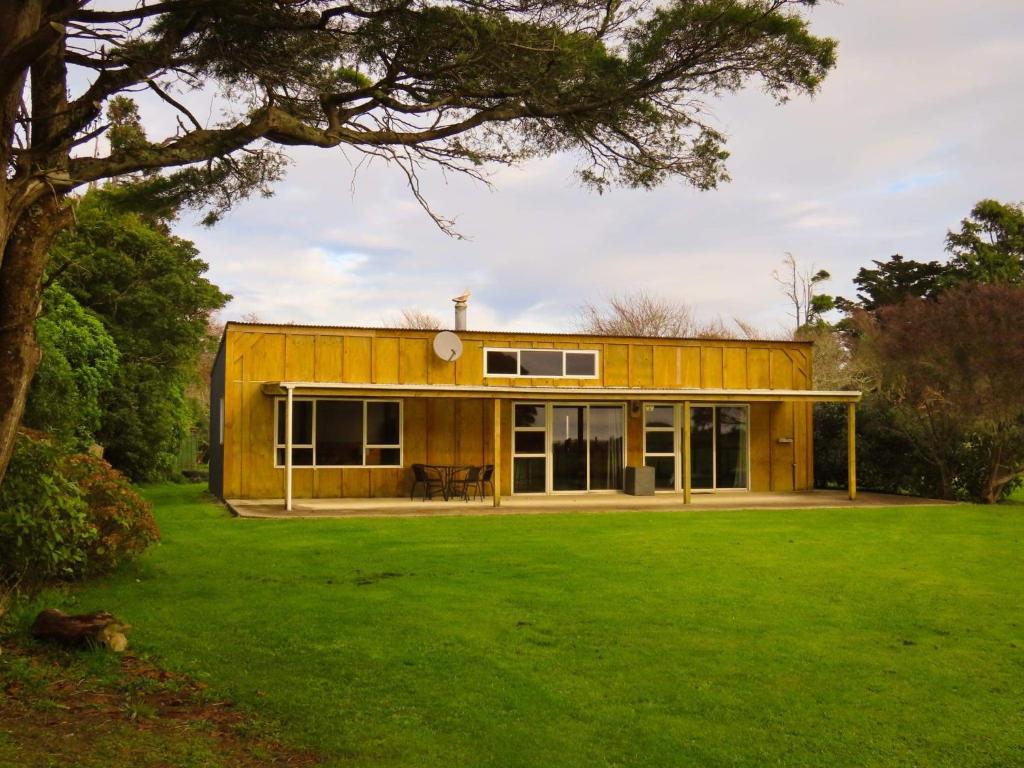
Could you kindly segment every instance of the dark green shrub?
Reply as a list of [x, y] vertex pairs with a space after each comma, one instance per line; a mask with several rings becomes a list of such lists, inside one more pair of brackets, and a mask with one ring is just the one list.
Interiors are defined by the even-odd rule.
[[[893, 418], [886, 405], [876, 395], [868, 394], [857, 408], [857, 471], [858, 487], [867, 490], [932, 497], [941, 496], [942, 484], [935, 467], [923, 458], [908, 438], [893, 428]], [[817, 404], [814, 411], [814, 476], [816, 486], [824, 488], [845, 488], [847, 484], [847, 406], [843, 404]]]
[[88, 551], [97, 538], [96, 529], [89, 520], [88, 507], [77, 485], [64, 475], [63, 467], [65, 456], [59, 448], [45, 439], [37, 439], [19, 433], [12, 458], [0, 489], [0, 581], [22, 581], [28, 585], [59, 578], [75, 578], [86, 573]]
[[[868, 394], [857, 408], [857, 463], [858, 487], [867, 490], [940, 498], [944, 495], [942, 480], [936, 466], [922, 457], [910, 439], [894, 428], [895, 418], [885, 403], [876, 394]], [[846, 404], [819, 404], [815, 406], [814, 420], [815, 485], [824, 488], [845, 488], [847, 481]], [[951, 474], [952, 496], [962, 500], [982, 500], [989, 482], [993, 464], [992, 453], [999, 449], [986, 434], [973, 433], [965, 436], [956, 444], [949, 463]], [[1002, 487], [999, 498], [1006, 498], [1023, 483], [1018, 477]]]

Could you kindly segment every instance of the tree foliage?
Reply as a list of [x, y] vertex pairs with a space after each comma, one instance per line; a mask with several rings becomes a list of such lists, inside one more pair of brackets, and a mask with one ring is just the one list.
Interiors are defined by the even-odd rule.
[[1020, 374], [1024, 369], [1024, 320], [1019, 309], [1024, 305], [1024, 287], [1004, 284], [967, 284], [945, 291], [935, 300], [911, 298], [900, 304], [883, 307], [873, 313], [859, 312], [854, 321], [860, 333], [858, 357], [875, 377], [877, 390], [889, 409], [893, 427], [903, 434], [938, 474], [944, 499], [964, 495], [993, 503], [1024, 476], [1024, 389], [1020, 385]]
[[165, 222], [125, 211], [122, 198], [134, 192], [129, 188], [114, 187], [90, 191], [77, 208], [78, 227], [60, 237], [53, 247], [51, 274], [65, 290], [100, 319], [120, 351], [120, 363], [113, 378], [113, 385], [101, 399], [103, 415], [97, 436], [112, 464], [137, 480], [151, 480], [169, 475], [183, 435], [191, 428], [194, 416], [186, 401], [186, 389], [191, 383], [201, 354], [209, 343], [208, 326], [210, 315], [230, 299], [204, 277], [207, 267], [191, 242], [169, 235]]
[[[326, 0], [168, 0], [143, 6], [124, 3], [93, 9], [89, 3], [52, 3], [24, 9], [22, 18], [39, 36], [27, 66], [51, 65], [51, 76], [66, 85], [69, 70], [84, 75], [89, 85], [76, 96], [47, 94], [66, 102], [61, 118], [48, 125], [46, 146], [36, 146], [25, 127], [30, 115], [16, 113], [7, 128], [10, 137], [25, 130], [25, 147], [9, 154], [15, 177], [60, 149], [60, 188], [152, 169], [179, 168], [163, 180], [165, 193], [224, 212], [240, 195], [265, 188], [283, 171], [279, 147], [303, 145], [327, 148], [343, 146], [394, 162], [412, 176], [421, 162], [474, 172], [483, 162], [514, 163], [530, 157], [569, 150], [579, 153], [581, 179], [600, 188], [615, 182], [648, 188], [676, 175], [703, 189], [726, 179], [724, 136], [706, 121], [702, 99], [738, 89], [755, 77], [776, 100], [815, 91], [835, 62], [835, 41], [813, 35], [802, 12], [818, 0], [679, 0], [654, 6], [639, 2], [532, 0], [511, 4], [495, 0], [413, 4], [403, 0], [344, 5]], [[138, 88], [149, 89], [180, 114], [176, 133], [153, 141], [132, 127], [138, 121], [122, 95]], [[189, 93], [202, 90], [220, 95], [224, 121], [210, 128], [188, 108]], [[75, 142], [108, 132], [111, 153], [96, 157], [67, 152]], [[109, 102], [109, 124], [100, 120]], [[19, 81], [3, 83], [11, 93]]]
[[[1024, 283], [1024, 206], [983, 199], [946, 239], [947, 261], [915, 261], [896, 255], [859, 270], [854, 280], [858, 292], [854, 300], [839, 298], [835, 304], [847, 317], [830, 330], [826, 345], [815, 349], [815, 378], [824, 371], [817, 361], [823, 348], [844, 350], [829, 371], [843, 387], [866, 391], [858, 417], [859, 476], [865, 487], [888, 491], [995, 501], [1019, 482], [1024, 411], [1012, 385], [1022, 367], [1018, 355], [1023, 327], [1012, 302], [1021, 300], [1018, 286]], [[832, 407], [818, 406], [815, 420], [816, 482], [842, 483], [845, 459], [830, 447], [845, 429], [843, 414]]]
[[856, 299], [852, 300], [841, 298], [837, 299], [836, 306], [844, 312], [851, 313], [858, 309], [873, 311], [883, 306], [898, 304], [909, 298], [932, 298], [942, 290], [950, 272], [948, 266], [937, 261], [921, 262], [905, 259], [901, 254], [895, 254], [887, 261], [873, 260], [874, 268], [861, 267], [853, 281], [857, 289]]
[[989, 198], [979, 202], [972, 210], [970, 216], [962, 221], [960, 231], [948, 233], [946, 241], [948, 251], [952, 257], [950, 267], [956, 281], [988, 283], [1024, 283], [1024, 205], [1003, 203]]
[[43, 312], [37, 322], [36, 331], [42, 351], [42, 358], [30, 391], [24, 421], [27, 426], [52, 434], [60, 438], [86, 444], [94, 442], [102, 426], [102, 400], [108, 396], [118, 369], [120, 355], [113, 339], [95, 314], [83, 308], [68, 291], [58, 284], [53, 284], [44, 293]]
[[835, 305], [844, 312], [851, 313], [858, 309], [873, 311], [885, 306], [898, 304], [909, 298], [934, 299], [947, 289], [969, 283], [1024, 283], [1024, 205], [985, 199], [976, 204], [968, 217], [963, 220], [959, 231], [948, 231], [946, 239], [946, 250], [950, 257], [946, 262], [909, 260], [898, 254], [892, 255], [888, 261], [873, 261], [874, 268], [862, 267], [854, 278], [857, 294], [854, 300], [839, 298]]
[[[859, 487], [882, 492], [935, 498], [942, 495], [941, 478], [935, 466], [924, 457], [905, 433], [895, 427], [896, 419], [889, 404], [881, 397], [869, 391], [857, 408], [857, 481]], [[847, 406], [841, 403], [821, 403], [814, 406], [814, 478], [816, 486], [825, 488], [845, 487], [847, 482]]]

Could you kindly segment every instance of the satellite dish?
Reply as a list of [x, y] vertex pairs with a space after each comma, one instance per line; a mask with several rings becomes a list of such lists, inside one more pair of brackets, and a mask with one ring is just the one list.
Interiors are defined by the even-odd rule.
[[441, 331], [434, 337], [433, 344], [433, 348], [436, 355], [446, 362], [453, 362], [459, 359], [463, 350], [463, 345], [461, 339], [454, 333], [450, 331]]

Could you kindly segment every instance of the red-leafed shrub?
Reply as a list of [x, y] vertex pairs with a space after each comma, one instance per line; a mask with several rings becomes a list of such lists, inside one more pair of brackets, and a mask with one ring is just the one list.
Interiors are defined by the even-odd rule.
[[88, 570], [92, 573], [106, 572], [138, 556], [151, 544], [159, 541], [160, 535], [149, 503], [134, 491], [126, 477], [103, 460], [87, 454], [75, 454], [68, 457], [65, 463], [65, 474], [80, 490], [87, 507], [87, 517], [97, 532], [87, 554]]
[[0, 586], [14, 584], [30, 591], [54, 580], [79, 578], [106, 573], [140, 554], [147, 546], [159, 540], [159, 533], [149, 504], [133, 490], [126, 477], [101, 459], [85, 454], [69, 454], [65, 446], [43, 434], [30, 430], [22, 430], [18, 437], [10, 466], [0, 487]]

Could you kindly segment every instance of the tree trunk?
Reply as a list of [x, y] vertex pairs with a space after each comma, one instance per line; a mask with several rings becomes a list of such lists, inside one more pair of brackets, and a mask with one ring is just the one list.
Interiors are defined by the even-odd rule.
[[127, 640], [124, 633], [127, 627], [110, 614], [102, 611], [88, 614], [76, 615], [68, 615], [56, 609], [47, 609], [38, 614], [31, 628], [31, 635], [37, 639], [55, 642], [70, 648], [78, 648], [101, 645], [115, 652], [123, 652], [127, 647]]
[[953, 475], [944, 460], [937, 460], [936, 465], [939, 472], [941, 489], [941, 498], [945, 500], [955, 500], [955, 494], [953, 486]]
[[[53, 188], [47, 179], [51, 174], [66, 174], [70, 144], [62, 134], [67, 122], [67, 79], [64, 36], [45, 22], [44, 9], [56, 10], [57, 3], [46, 4], [40, 0], [26, 0], [16, 3], [0, 2], [0, 72], [9, 73], [0, 80], [0, 161], [5, 176], [0, 177], [0, 383], [0, 484], [7, 470], [29, 390], [40, 356], [34, 328], [41, 301], [41, 288], [50, 246], [55, 235], [74, 221], [62, 193]], [[32, 118], [30, 131], [23, 130], [22, 141], [29, 136], [33, 153], [30, 164], [18, 159], [13, 147], [26, 82], [30, 82]]]
[[0, 263], [0, 483], [2, 483], [13, 449], [17, 431], [25, 408], [29, 388], [41, 357], [35, 334], [35, 321], [40, 309], [42, 282], [48, 258], [48, 250], [55, 234], [71, 222], [71, 210], [54, 196], [50, 195], [24, 213], [4, 243], [3, 259]]

